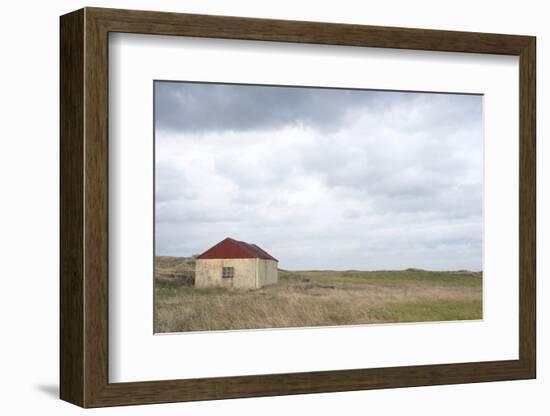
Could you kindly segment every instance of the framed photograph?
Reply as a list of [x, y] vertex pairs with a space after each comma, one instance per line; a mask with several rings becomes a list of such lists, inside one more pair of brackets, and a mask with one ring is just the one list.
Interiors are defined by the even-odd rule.
[[61, 147], [60, 398], [83, 407], [93, 407], [526, 379], [536, 378], [535, 287], [536, 212], [535, 173], [535, 37], [524, 36], [91, 8], [61, 16]]

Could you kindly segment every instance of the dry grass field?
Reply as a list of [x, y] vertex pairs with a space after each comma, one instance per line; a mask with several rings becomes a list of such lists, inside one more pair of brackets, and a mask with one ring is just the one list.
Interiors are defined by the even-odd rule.
[[414, 269], [399, 271], [279, 271], [279, 281], [277, 285], [255, 290], [235, 290], [219, 288], [197, 289], [193, 288], [194, 259], [181, 257], [157, 257], [155, 283], [155, 332], [201, 331], [339, 325], [482, 319], [482, 274], [478, 272], [459, 271], [437, 272]]

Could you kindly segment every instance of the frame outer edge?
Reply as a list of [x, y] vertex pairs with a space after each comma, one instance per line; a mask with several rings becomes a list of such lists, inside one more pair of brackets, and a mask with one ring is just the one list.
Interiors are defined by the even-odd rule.
[[526, 378], [536, 378], [536, 244], [536, 103], [536, 37], [529, 37], [526, 45], [520, 55], [520, 152], [520, 286], [520, 360], [524, 363]]
[[84, 245], [84, 231], [83, 227], [84, 211], [83, 203], [84, 191], [83, 175], [84, 163], [83, 147], [84, 137], [84, 14], [82, 9], [60, 17], [60, 243], [60, 367], [60, 399], [83, 407], [85, 402], [84, 395], [84, 376], [85, 372], [84, 357], [85, 344], [84, 333], [84, 278], [83, 267]]
[[263, 41], [385, 48], [492, 54], [519, 55], [524, 47], [529, 43], [531, 36], [475, 32], [383, 26], [343, 23], [333, 23], [216, 15], [194, 14], [90, 7], [85, 9], [89, 17], [104, 23], [106, 30], [115, 32], [182, 36]]
[[84, 234], [84, 255], [83, 259], [84, 277], [84, 334], [85, 338], [84, 353], [84, 400], [83, 407], [94, 407], [108, 385], [108, 312], [109, 304], [108, 287], [109, 283], [108, 274], [108, 236], [109, 232], [108, 221], [108, 158], [108, 32], [91, 8], [84, 8], [84, 142], [83, 148], [84, 160], [84, 185], [85, 189], [83, 201], [85, 214], [83, 222]]

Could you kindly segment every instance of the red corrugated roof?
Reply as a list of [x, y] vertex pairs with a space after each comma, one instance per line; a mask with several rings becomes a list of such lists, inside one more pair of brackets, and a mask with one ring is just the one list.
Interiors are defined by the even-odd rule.
[[257, 258], [279, 261], [257, 245], [248, 243], [230, 238], [226, 238], [197, 257], [199, 259], [221, 259], [244, 258]]

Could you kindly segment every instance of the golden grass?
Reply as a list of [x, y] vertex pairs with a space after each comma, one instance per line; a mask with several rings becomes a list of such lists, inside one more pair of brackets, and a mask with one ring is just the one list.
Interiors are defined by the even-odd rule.
[[482, 319], [482, 273], [460, 272], [433, 272], [418, 270], [373, 272], [357, 271], [313, 271], [299, 272], [279, 271], [279, 284], [257, 290], [236, 290], [219, 288], [197, 289], [189, 285], [188, 279], [169, 279], [157, 278], [155, 306], [155, 332], [171, 332], [319, 326], [361, 324]]

